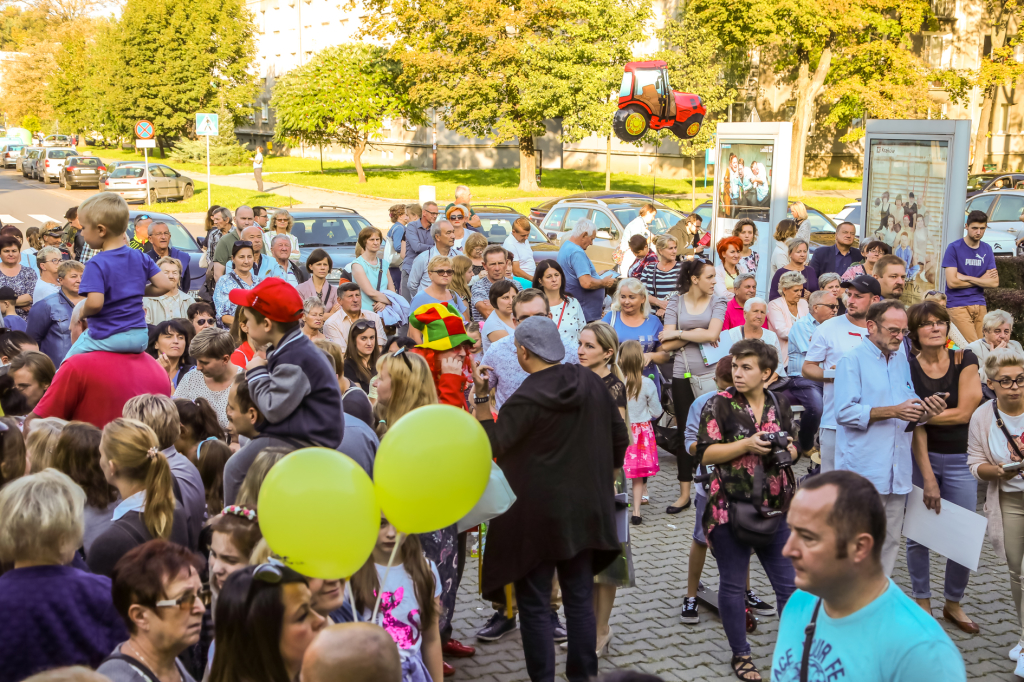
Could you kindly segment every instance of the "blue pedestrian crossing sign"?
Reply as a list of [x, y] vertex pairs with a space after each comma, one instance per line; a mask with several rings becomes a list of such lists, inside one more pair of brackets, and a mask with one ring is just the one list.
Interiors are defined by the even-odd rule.
[[196, 113], [196, 135], [214, 136], [218, 135], [219, 126], [218, 125], [218, 114], [208, 113]]

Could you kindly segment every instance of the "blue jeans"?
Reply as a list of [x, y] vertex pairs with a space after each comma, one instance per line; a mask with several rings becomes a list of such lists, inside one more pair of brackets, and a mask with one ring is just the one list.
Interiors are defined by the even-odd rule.
[[[751, 552], [751, 548], [735, 539], [728, 524], [715, 526], [711, 532], [711, 544], [720, 574], [719, 596], [718, 601], [721, 619], [734, 656], [749, 656], [752, 650], [746, 638], [745, 591]], [[791, 562], [781, 554], [790, 534], [788, 524], [783, 521], [771, 544], [764, 548], [755, 550], [762, 566], [771, 583], [776, 596], [778, 613], [782, 613], [788, 600], [795, 589], [795, 572]]]
[[[971, 511], [975, 510], [977, 503], [977, 481], [972, 475], [967, 465], [967, 454], [942, 454], [928, 452], [929, 460], [939, 486], [941, 498]], [[931, 598], [928, 548], [907, 538], [907, 564], [911, 579], [912, 595], [915, 599]], [[947, 559], [945, 573], [944, 598], [949, 601], [960, 602], [965, 592], [970, 576], [970, 569]], [[913, 471], [913, 484], [923, 488], [923, 479], [915, 461]]]
[[132, 329], [112, 335], [102, 340], [93, 339], [87, 329], [81, 334], [68, 351], [64, 359], [66, 360], [74, 355], [95, 351], [104, 351], [117, 353], [134, 354], [145, 352], [147, 347], [149, 334], [146, 328]]
[[800, 418], [799, 441], [799, 449], [803, 452], [807, 452], [814, 448], [814, 440], [820, 425], [823, 411], [823, 385], [802, 377], [792, 377], [786, 387], [781, 392], [792, 405], [800, 405], [805, 408]]

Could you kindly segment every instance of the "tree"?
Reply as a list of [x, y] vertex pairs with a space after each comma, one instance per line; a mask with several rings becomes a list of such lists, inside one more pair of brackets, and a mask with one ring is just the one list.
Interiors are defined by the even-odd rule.
[[275, 107], [279, 139], [298, 141], [320, 147], [322, 172], [322, 150], [324, 145], [337, 144], [351, 148], [359, 182], [367, 182], [360, 158], [367, 146], [383, 129], [385, 120], [402, 117], [418, 124], [424, 123], [421, 113], [400, 84], [401, 64], [388, 58], [384, 48], [362, 44], [344, 44], [318, 52], [310, 61], [280, 78], [275, 85], [271, 106]]
[[972, 173], [979, 173], [983, 172], [991, 131], [993, 110], [998, 88], [1008, 86], [1024, 74], [1024, 64], [1019, 63], [1014, 56], [1014, 49], [1016, 41], [1011, 39], [1010, 29], [1011, 24], [1016, 28], [1024, 18], [1024, 13], [1016, 0], [989, 0], [986, 4], [991, 50], [988, 54], [983, 55], [980, 67], [974, 75], [973, 80], [984, 94], [978, 129], [974, 142]]
[[492, 137], [494, 144], [517, 139], [520, 153], [520, 190], [537, 190], [534, 136], [544, 134], [544, 120], [561, 117], [566, 140], [596, 129], [594, 121], [610, 118], [609, 97], [621, 79], [622, 64], [631, 60], [631, 46], [643, 37], [650, 14], [649, 0], [536, 0], [522, 4], [513, 0], [368, 0], [364, 34], [391, 44], [390, 56], [404, 66], [403, 82], [416, 102], [435, 107], [446, 127], [474, 137]]
[[3, 77], [3, 110], [11, 118], [16, 120], [30, 114], [42, 119], [53, 120], [53, 111], [47, 102], [46, 89], [54, 74], [55, 62], [53, 55], [57, 46], [49, 41], [40, 40], [22, 46], [16, 56], [9, 61], [3, 61], [1, 66]]
[[796, 102], [791, 153], [790, 194], [801, 193], [808, 131], [816, 112], [817, 100], [835, 63], [846, 59], [852, 48], [878, 41], [887, 41], [895, 45], [905, 45], [910, 35], [920, 30], [930, 10], [927, 0], [763, 0], [736, 3], [731, 0], [694, 0], [690, 6], [698, 21], [719, 36], [726, 48], [745, 51], [756, 48], [777, 57], [775, 69], [786, 74], [793, 81]]
[[84, 96], [84, 86], [90, 71], [90, 42], [94, 42], [95, 29], [87, 19], [62, 27], [60, 47], [54, 56], [54, 70], [49, 86], [46, 90], [46, 100], [52, 107], [59, 118], [63, 130], [71, 132], [84, 131], [91, 128], [94, 101]]

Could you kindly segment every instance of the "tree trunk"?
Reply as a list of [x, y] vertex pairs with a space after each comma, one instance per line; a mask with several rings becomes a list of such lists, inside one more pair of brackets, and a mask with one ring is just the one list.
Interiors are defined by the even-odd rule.
[[323, 145], [321, 142], [318, 146], [319, 150], [319, 154], [320, 162], [321, 173], [325, 172], [324, 171], [323, 164]]
[[996, 92], [996, 87], [992, 86], [986, 90], [983, 100], [978, 129], [975, 135], [971, 173], [975, 174], [982, 173], [988, 150], [990, 136], [989, 136]]
[[610, 191], [611, 160], [612, 138], [612, 134], [609, 133], [606, 150], [605, 167], [606, 165], [605, 172], [606, 177], [605, 180], [605, 190]]
[[832, 53], [831, 47], [825, 47], [812, 76], [810, 72], [809, 55], [801, 55], [797, 81], [795, 90], [797, 101], [793, 124], [793, 134], [791, 150], [789, 189], [790, 195], [802, 195], [802, 180], [804, 173], [808, 132], [815, 113], [816, 98], [820, 94], [831, 65]]
[[519, 190], [524, 191], [534, 191], [538, 190], [538, 185], [536, 179], [536, 159], [534, 143], [532, 135], [528, 133], [519, 137], [520, 165], [520, 175]]
[[367, 182], [361, 161], [361, 157], [366, 148], [366, 140], [361, 140], [353, 146], [353, 157], [359, 183], [363, 183]]

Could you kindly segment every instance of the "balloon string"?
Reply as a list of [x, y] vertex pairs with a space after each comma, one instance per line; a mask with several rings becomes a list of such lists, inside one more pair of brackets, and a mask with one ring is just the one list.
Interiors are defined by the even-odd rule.
[[399, 532], [397, 537], [395, 546], [392, 552], [382, 580], [370, 621], [376, 623], [377, 616], [387, 578], [391, 567], [394, 563], [395, 558], [405, 537], [404, 533]]
[[347, 596], [352, 611], [354, 622], [360, 622], [359, 614], [354, 601], [354, 592], [350, 589], [351, 577], [345, 581], [343, 592], [343, 604], [345, 599]]

